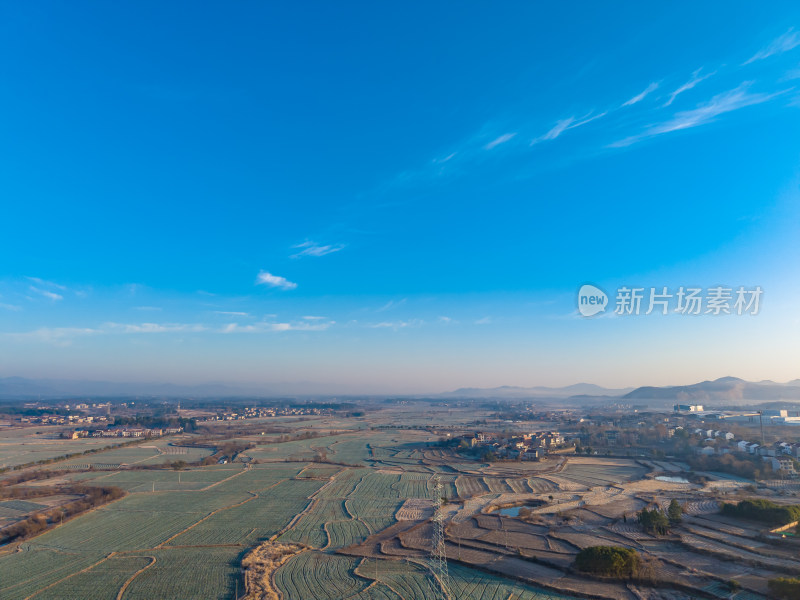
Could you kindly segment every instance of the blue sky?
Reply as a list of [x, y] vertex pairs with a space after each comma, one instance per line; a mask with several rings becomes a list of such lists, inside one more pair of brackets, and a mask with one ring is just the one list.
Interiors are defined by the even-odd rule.
[[[799, 377], [798, 266], [800, 262], [800, 8], [797, 3], [677, 2], [655, 7], [649, 3], [443, 4], [308, 3], [282, 6], [259, 3], [89, 3], [11, 3], [1, 8], [0, 185], [4, 228], [0, 241], [0, 376], [58, 377], [137, 381], [299, 382], [298, 388], [362, 392], [429, 392], [464, 386], [563, 385], [585, 380], [611, 386], [682, 383], [728, 375], [783, 381]], [[762, 286], [764, 303], [758, 316], [662, 315], [586, 318], [576, 315], [576, 290], [589, 281], [612, 295], [619, 286]]]

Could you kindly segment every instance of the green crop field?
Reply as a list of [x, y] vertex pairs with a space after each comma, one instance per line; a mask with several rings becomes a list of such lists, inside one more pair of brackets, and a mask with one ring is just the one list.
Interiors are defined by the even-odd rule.
[[239, 563], [242, 548], [181, 548], [180, 550], [164, 549], [144, 553], [156, 559], [152, 565], [135, 577], [122, 596], [122, 600], [189, 599], [233, 599], [238, 584], [238, 591], [242, 591]]
[[78, 598], [85, 600], [115, 600], [119, 591], [127, 580], [152, 562], [150, 558], [139, 556], [113, 556], [90, 569], [76, 574], [35, 595], [36, 600], [60, 600]]
[[304, 552], [290, 559], [275, 572], [275, 582], [279, 590], [288, 598], [324, 600], [336, 600], [346, 598], [360, 598], [359, 594], [368, 587], [369, 581], [353, 573], [360, 560], [344, 556], [326, 554], [318, 552]]

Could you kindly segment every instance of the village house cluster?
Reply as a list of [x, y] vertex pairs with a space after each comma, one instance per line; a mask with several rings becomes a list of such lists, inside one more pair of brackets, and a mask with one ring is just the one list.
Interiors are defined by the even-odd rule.
[[183, 427], [151, 428], [132, 428], [123, 427], [119, 428], [112, 428], [92, 430], [76, 430], [72, 432], [71, 438], [76, 439], [92, 437], [113, 438], [139, 438], [158, 437], [175, 434], [183, 432]]
[[478, 432], [473, 436], [467, 436], [463, 438], [471, 448], [482, 448], [500, 458], [508, 458], [524, 460], [539, 460], [549, 451], [564, 445], [566, 439], [558, 432], [552, 431], [535, 432], [505, 437], [501, 434]]
[[244, 407], [241, 412], [226, 412], [222, 413], [202, 419], [202, 421], [228, 421], [258, 418], [284, 416], [328, 415], [332, 413], [331, 409], [324, 408], [284, 407]]
[[764, 461], [769, 463], [774, 471], [782, 471], [790, 476], [797, 476], [798, 474], [795, 468], [795, 460], [800, 459], [800, 443], [779, 441], [771, 445], [763, 445], [745, 440], [735, 441], [733, 433], [716, 430], [697, 428], [693, 430], [693, 435], [704, 437], [704, 446], [698, 450], [700, 454], [709, 455], [719, 455], [737, 452], [762, 457]]
[[57, 425], [80, 424], [85, 423], [90, 424], [107, 422], [108, 418], [102, 415], [96, 416], [88, 415], [69, 415], [65, 416], [57, 415], [43, 415], [35, 417], [21, 417], [19, 422], [23, 423], [38, 424]]

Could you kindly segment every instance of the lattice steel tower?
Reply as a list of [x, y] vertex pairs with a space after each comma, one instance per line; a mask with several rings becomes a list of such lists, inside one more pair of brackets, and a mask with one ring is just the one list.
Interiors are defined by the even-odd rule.
[[434, 475], [434, 507], [435, 511], [432, 524], [433, 526], [433, 541], [430, 559], [432, 571], [439, 584], [440, 589], [436, 590], [435, 600], [451, 600], [449, 575], [446, 555], [444, 521], [444, 514], [442, 510], [444, 491], [441, 481], [438, 475]]

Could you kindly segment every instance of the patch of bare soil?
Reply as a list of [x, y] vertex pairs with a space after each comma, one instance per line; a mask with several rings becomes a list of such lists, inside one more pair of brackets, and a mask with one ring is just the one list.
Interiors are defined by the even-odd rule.
[[298, 544], [277, 543], [268, 541], [258, 546], [243, 558], [242, 565], [245, 570], [244, 574], [246, 593], [244, 600], [279, 600], [280, 596], [273, 584], [272, 575], [277, 569], [291, 557], [305, 550], [305, 546]]

